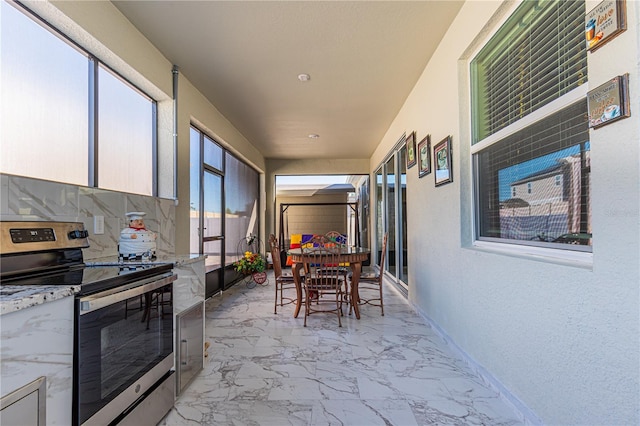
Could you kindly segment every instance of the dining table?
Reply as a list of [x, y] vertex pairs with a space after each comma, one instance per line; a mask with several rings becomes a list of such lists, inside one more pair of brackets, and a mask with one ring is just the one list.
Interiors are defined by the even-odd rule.
[[[350, 298], [356, 318], [360, 319], [359, 303], [358, 305], [359, 297], [358, 286], [362, 268], [362, 263], [368, 260], [371, 252], [369, 248], [350, 246], [341, 246], [338, 259], [341, 264], [348, 264], [352, 272], [351, 279], [351, 290]], [[314, 250], [314, 248], [293, 248], [288, 250], [288, 254], [291, 258], [292, 264], [292, 274], [294, 278], [297, 299], [293, 317], [297, 317], [303, 303], [302, 277], [300, 271], [304, 269], [304, 264], [314, 263], [323, 252], [320, 250]]]

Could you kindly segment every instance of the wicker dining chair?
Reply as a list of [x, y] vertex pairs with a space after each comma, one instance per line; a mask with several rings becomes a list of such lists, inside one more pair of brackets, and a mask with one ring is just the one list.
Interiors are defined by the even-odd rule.
[[269, 237], [269, 242], [275, 280], [275, 291], [274, 314], [277, 314], [278, 301], [281, 307], [296, 302], [298, 298], [286, 295], [286, 290], [295, 290], [295, 282], [292, 272], [288, 271], [283, 271], [281, 264], [281, 258], [277, 238], [272, 233]]
[[[376, 270], [361, 273], [358, 283], [359, 305], [367, 304], [381, 308], [381, 315], [384, 316], [383, 289], [383, 280], [387, 247], [388, 233], [385, 233], [383, 237], [381, 252], [380, 263]], [[373, 291], [376, 292], [370, 297], [361, 297], [364, 289], [365, 296]], [[349, 314], [351, 314], [353, 306], [350, 303], [349, 310]]]

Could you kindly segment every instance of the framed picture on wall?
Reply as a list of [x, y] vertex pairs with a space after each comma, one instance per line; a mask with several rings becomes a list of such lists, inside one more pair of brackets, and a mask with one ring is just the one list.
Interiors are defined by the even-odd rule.
[[452, 171], [451, 142], [451, 137], [448, 136], [434, 146], [433, 156], [434, 154], [435, 182], [435, 186], [439, 186], [453, 181]]
[[588, 50], [592, 52], [622, 32], [626, 30], [626, 7], [625, 0], [605, 0], [600, 3], [593, 9], [585, 15], [585, 37]]
[[624, 74], [616, 77], [588, 92], [587, 96], [588, 108], [589, 127], [596, 128], [620, 119], [630, 116], [628, 80], [628, 74]]
[[407, 157], [406, 165], [407, 169], [414, 166], [417, 162], [416, 155], [416, 132], [414, 131], [407, 136], [406, 140], [407, 154], [406, 159]]
[[419, 177], [421, 178], [432, 172], [431, 171], [431, 146], [430, 135], [428, 135], [420, 141], [417, 147], [419, 167]]

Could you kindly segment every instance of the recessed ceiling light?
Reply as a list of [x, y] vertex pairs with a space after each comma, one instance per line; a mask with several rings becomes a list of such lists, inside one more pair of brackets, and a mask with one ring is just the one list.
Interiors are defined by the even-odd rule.
[[310, 76], [309, 74], [305, 74], [303, 73], [298, 75], [298, 79], [303, 82], [309, 81], [310, 80]]
[[309, 134], [308, 137], [312, 139], [316, 139], [320, 137], [318, 134]]

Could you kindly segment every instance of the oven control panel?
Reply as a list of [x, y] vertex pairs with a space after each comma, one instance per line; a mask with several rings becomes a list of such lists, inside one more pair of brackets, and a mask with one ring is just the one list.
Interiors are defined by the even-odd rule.
[[0, 254], [4, 255], [9, 254], [16, 254], [29, 252], [78, 248], [85, 248], [89, 247], [88, 234], [82, 222], [58, 222], [44, 221], [40, 222], [28, 221], [4, 221], [0, 223]]
[[55, 235], [52, 228], [32, 229], [21, 229], [11, 229], [9, 230], [12, 242], [16, 244], [33, 242], [54, 241], [56, 240]]

